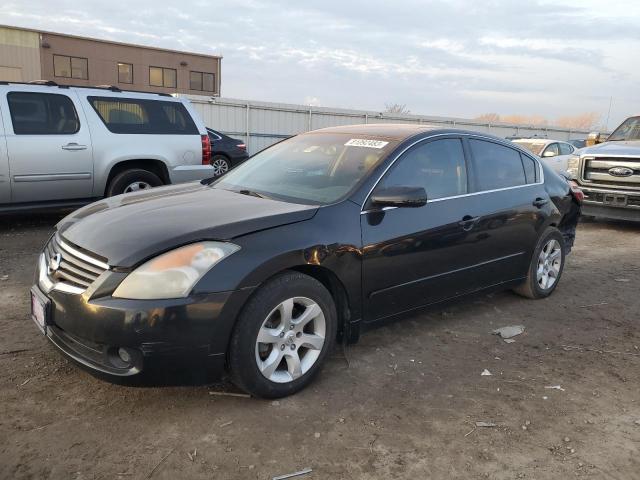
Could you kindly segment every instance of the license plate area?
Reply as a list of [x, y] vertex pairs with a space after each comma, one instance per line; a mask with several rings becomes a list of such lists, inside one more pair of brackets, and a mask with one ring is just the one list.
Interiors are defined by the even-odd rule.
[[47, 326], [49, 322], [50, 308], [51, 302], [36, 290], [32, 288], [31, 293], [31, 317], [43, 334], [46, 334]]
[[611, 194], [604, 194], [603, 199], [603, 204], [606, 205], [623, 207], [627, 205], [627, 195]]

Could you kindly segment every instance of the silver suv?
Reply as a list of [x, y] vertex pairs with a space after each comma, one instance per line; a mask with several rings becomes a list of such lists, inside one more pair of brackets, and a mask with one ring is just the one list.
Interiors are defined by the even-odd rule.
[[214, 172], [210, 164], [210, 143], [205, 126], [188, 101], [167, 95], [122, 91], [114, 87], [94, 88], [60, 86], [50, 82], [45, 84], [24, 84], [0, 82], [0, 212], [47, 206], [75, 206], [91, 202], [95, 199], [162, 185], [212, 177]]

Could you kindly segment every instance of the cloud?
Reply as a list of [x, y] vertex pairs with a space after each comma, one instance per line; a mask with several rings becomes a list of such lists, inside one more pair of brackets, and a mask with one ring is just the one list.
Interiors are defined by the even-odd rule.
[[640, 65], [633, 61], [640, 46], [640, 32], [635, 21], [640, 15], [640, 3], [621, 1], [605, 6], [594, 0], [489, 0], [482, 2], [459, 0], [424, 0], [349, 2], [334, 0], [319, 2], [295, 2], [288, 0], [219, 0], [214, 3], [197, 0], [185, 0], [179, 4], [165, 0], [137, 0], [132, 15], [130, 2], [93, 0], [24, 0], [7, 2], [0, 11], [0, 22], [101, 38], [223, 55], [222, 94], [239, 98], [304, 103], [320, 98], [324, 106], [382, 109], [385, 103], [404, 103], [414, 112], [443, 115], [469, 116], [488, 111], [543, 115], [551, 117], [608, 109], [608, 95], [613, 95], [616, 120], [640, 109], [640, 99], [636, 93], [640, 77]]

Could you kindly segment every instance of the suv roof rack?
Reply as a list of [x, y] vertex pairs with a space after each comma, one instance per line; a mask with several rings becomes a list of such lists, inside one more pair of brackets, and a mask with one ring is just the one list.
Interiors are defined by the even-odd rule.
[[86, 86], [62, 84], [59, 84], [53, 81], [47, 80], [35, 80], [27, 82], [18, 82], [14, 81], [0, 80], [0, 85], [35, 85], [53, 87], [62, 88], [60, 89], [77, 88], [107, 90], [120, 93], [123, 92], [138, 93], [162, 96], [171, 97], [171, 94], [162, 92], [154, 92], [134, 90], [123, 90], [116, 86], [110, 85]]
[[99, 85], [94, 88], [96, 88], [107, 89], [111, 91], [118, 92], [122, 92], [122, 91], [119, 87], [112, 85]]

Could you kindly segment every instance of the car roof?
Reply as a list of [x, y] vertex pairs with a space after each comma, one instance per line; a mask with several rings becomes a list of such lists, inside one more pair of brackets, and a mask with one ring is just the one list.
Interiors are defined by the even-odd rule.
[[382, 123], [377, 123], [373, 124], [359, 124], [338, 126], [319, 129], [299, 134], [300, 135], [307, 135], [331, 133], [368, 136], [384, 138], [390, 140], [401, 142], [420, 135], [425, 137], [439, 135], [464, 135], [481, 137], [490, 140], [507, 145], [513, 143], [503, 138], [480, 131], [457, 129], [425, 124], [404, 124]]
[[429, 125], [407, 124], [390, 124], [378, 123], [376, 124], [359, 124], [330, 127], [312, 131], [307, 133], [313, 134], [316, 133], [333, 133], [374, 136], [397, 140], [402, 140], [421, 133], [437, 130], [439, 128]]

